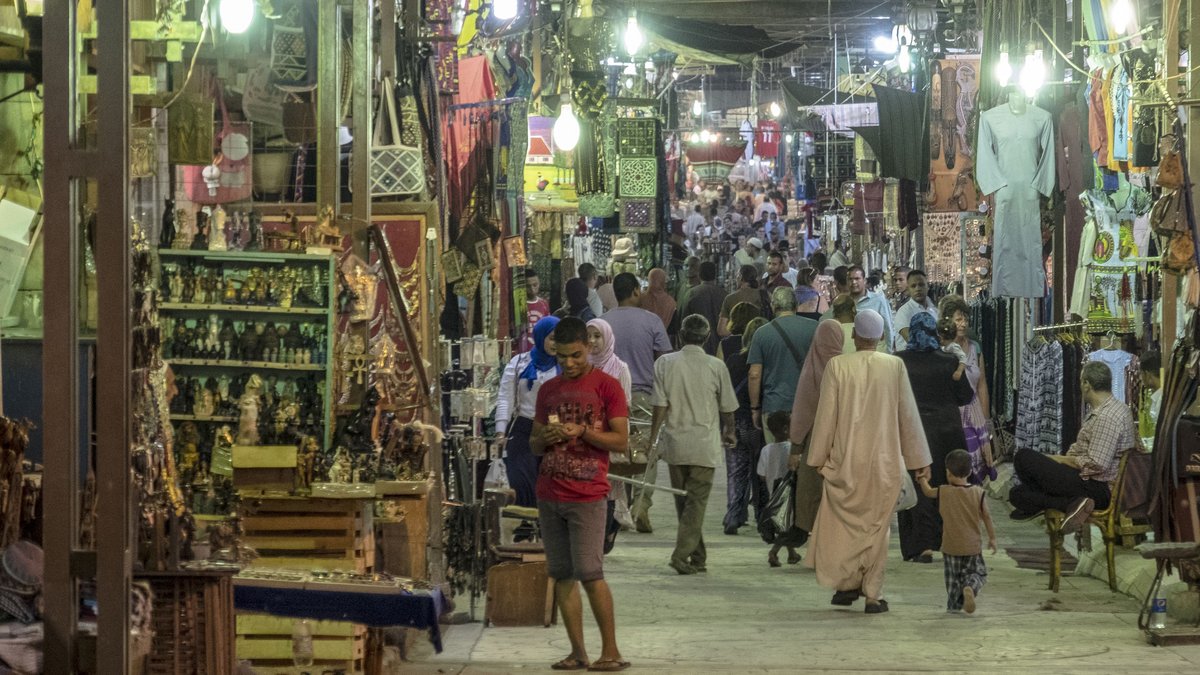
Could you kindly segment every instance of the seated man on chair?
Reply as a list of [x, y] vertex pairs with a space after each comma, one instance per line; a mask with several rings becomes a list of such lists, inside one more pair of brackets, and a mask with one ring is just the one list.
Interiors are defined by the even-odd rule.
[[1108, 365], [1100, 362], [1089, 362], [1083, 368], [1081, 378], [1082, 394], [1090, 409], [1075, 442], [1064, 456], [1045, 455], [1029, 449], [1019, 449], [1014, 460], [1014, 467], [1021, 484], [1013, 488], [1009, 500], [1015, 508], [1011, 518], [1018, 520], [1033, 519], [1048, 509], [1060, 510], [1065, 516], [1062, 531], [1065, 535], [1077, 531], [1086, 523], [1094, 509], [1106, 509], [1110, 501], [1110, 484], [1117, 476], [1121, 454], [1136, 446], [1135, 428], [1130, 410], [1112, 395], [1112, 375]]

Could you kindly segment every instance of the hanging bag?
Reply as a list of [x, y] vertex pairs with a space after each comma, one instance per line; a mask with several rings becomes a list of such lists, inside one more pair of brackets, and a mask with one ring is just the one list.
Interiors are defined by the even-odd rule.
[[918, 500], [916, 488], [913, 481], [910, 473], [902, 467], [901, 475], [902, 477], [901, 489], [894, 508], [894, 512], [898, 512], [910, 509], [916, 505]]
[[421, 148], [403, 143], [396, 110], [394, 81], [390, 78], [384, 78], [381, 84], [381, 91], [374, 124], [374, 132], [371, 150], [370, 183], [370, 193], [372, 197], [420, 194], [424, 191], [425, 183], [424, 163]]
[[[231, 121], [220, 86], [214, 84], [214, 95], [219, 103], [222, 117], [221, 130], [215, 137], [215, 147], [210, 150], [210, 156], [205, 166], [184, 166], [182, 171], [185, 193], [189, 201], [198, 204], [211, 205], [250, 200], [252, 196], [252, 154], [251, 149], [252, 123]], [[217, 168], [216, 176], [210, 169], [213, 165]]]

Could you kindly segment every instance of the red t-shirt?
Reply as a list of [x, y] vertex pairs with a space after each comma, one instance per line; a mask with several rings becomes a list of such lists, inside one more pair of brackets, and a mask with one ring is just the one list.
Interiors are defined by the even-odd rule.
[[523, 353], [530, 351], [533, 347], [533, 337], [532, 332], [534, 327], [538, 321], [551, 314], [548, 302], [546, 299], [539, 297], [535, 300], [531, 300], [527, 301], [527, 325], [522, 332], [518, 352]]
[[[628, 418], [628, 405], [620, 383], [610, 375], [594, 368], [588, 374], [573, 380], [560, 375], [544, 383], [539, 389], [536, 406], [536, 422], [548, 425], [550, 415], [557, 415], [559, 423], [576, 423], [604, 433], [610, 430], [609, 419]], [[536, 489], [537, 499], [564, 502], [592, 502], [606, 498], [610, 490], [608, 479], [609, 453], [577, 438], [547, 447], [540, 466]]]

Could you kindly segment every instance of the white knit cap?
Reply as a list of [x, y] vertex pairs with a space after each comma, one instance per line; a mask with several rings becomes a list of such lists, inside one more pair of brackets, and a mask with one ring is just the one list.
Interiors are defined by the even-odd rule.
[[885, 326], [884, 321], [880, 314], [873, 310], [868, 309], [857, 312], [854, 323], [854, 331], [857, 336], [864, 339], [875, 340], [881, 339], [884, 331]]

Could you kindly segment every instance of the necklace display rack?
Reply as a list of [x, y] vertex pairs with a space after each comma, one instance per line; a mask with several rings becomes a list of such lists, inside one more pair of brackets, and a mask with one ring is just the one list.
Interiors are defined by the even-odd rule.
[[457, 592], [468, 592], [470, 596], [470, 619], [475, 620], [478, 601], [485, 590], [487, 558], [484, 542], [482, 489], [484, 475], [490, 463], [500, 459], [495, 437], [485, 433], [484, 421], [494, 411], [496, 385], [504, 364], [508, 362], [512, 348], [511, 339], [496, 340], [480, 337], [439, 341], [440, 362], [451, 365], [440, 376], [442, 398], [443, 426], [447, 431], [443, 444], [443, 475], [445, 479], [446, 506], [451, 509], [446, 530], [446, 551], [449, 580]]

